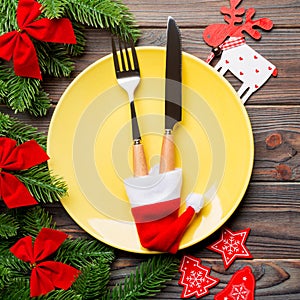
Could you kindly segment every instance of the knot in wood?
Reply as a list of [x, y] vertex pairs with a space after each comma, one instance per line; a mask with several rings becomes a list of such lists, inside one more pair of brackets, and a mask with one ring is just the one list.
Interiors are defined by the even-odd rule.
[[274, 133], [270, 135], [266, 138], [266, 140], [265, 141], [267, 149], [269, 149], [271, 150], [276, 148], [282, 144], [282, 135], [279, 133]]
[[289, 166], [284, 164], [281, 164], [276, 167], [277, 175], [277, 177], [282, 180], [290, 180], [292, 177], [292, 171], [290, 167]]

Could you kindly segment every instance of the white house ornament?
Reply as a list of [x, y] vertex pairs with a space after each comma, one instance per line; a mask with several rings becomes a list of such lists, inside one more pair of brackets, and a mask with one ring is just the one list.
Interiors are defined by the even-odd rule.
[[[251, 37], [256, 40], [261, 38], [261, 33], [253, 28], [258, 27], [269, 31], [273, 26], [273, 22], [267, 18], [263, 18], [255, 20], [252, 19], [255, 13], [255, 8], [250, 8], [246, 10], [243, 7], [237, 8], [242, 0], [230, 0], [230, 8], [222, 7], [220, 11], [225, 15], [224, 19], [227, 24], [212, 24], [205, 28], [203, 35], [203, 39], [208, 45], [212, 47], [212, 51], [205, 62], [210, 63], [215, 56], [222, 55], [215, 67], [223, 76], [228, 70], [243, 83], [237, 93], [244, 104], [248, 100], [252, 93], [256, 91], [269, 79], [271, 75], [277, 76], [277, 68], [271, 63], [252, 48], [246, 44], [244, 33], [245, 32]], [[241, 17], [245, 15], [245, 20]]]

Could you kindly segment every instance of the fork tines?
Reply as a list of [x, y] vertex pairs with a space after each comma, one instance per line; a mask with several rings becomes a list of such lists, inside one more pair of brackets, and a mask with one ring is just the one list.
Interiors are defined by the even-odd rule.
[[[137, 75], [139, 75], [139, 66], [136, 52], [133, 41], [131, 38], [128, 46], [128, 42], [123, 42], [123, 47], [120, 38], [118, 40], [121, 64], [119, 61], [116, 49], [116, 47], [114, 39], [112, 37], [112, 46], [113, 58], [115, 69], [117, 79], [118, 78], [123, 77], [127, 77]], [[129, 46], [131, 49], [131, 53], [132, 59], [130, 59], [130, 54], [128, 50]], [[125, 56], [124, 54], [125, 51]]]

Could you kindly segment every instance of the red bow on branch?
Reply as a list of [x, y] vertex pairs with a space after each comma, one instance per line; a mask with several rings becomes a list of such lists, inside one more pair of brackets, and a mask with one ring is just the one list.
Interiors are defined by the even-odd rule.
[[18, 146], [16, 141], [9, 138], [0, 137], [0, 199], [1, 197], [9, 209], [18, 207], [37, 204], [37, 201], [32, 196], [23, 183], [15, 176], [6, 171], [14, 171], [25, 170], [48, 160], [49, 158], [45, 151], [40, 147], [36, 141], [32, 140], [24, 143]]
[[35, 297], [46, 294], [56, 288], [60, 288], [66, 290], [70, 287], [79, 275], [80, 271], [75, 268], [63, 263], [54, 261], [46, 261], [40, 262], [56, 251], [61, 245], [67, 237], [67, 234], [59, 231], [47, 228], [42, 228], [40, 232], [37, 236], [33, 245], [32, 242], [32, 237], [28, 236], [21, 239], [13, 246], [9, 250], [18, 258], [30, 264], [32, 270], [30, 280], [30, 296]]
[[0, 58], [10, 61], [13, 57], [15, 74], [21, 76], [42, 79], [37, 56], [36, 51], [30, 37], [45, 42], [49, 42], [75, 44], [76, 40], [73, 29], [72, 24], [69, 19], [64, 18], [60, 19], [51, 19], [43, 18], [36, 20], [41, 15], [41, 4], [40, 4], [34, 0], [20, 0], [17, 9], [17, 21], [19, 29], [0, 36]]

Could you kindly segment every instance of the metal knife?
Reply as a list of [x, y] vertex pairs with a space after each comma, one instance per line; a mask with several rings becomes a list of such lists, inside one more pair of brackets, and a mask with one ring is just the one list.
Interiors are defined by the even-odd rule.
[[165, 132], [162, 144], [160, 166], [160, 173], [170, 171], [175, 169], [175, 147], [172, 132], [175, 126], [182, 118], [182, 61], [181, 38], [179, 29], [175, 21], [172, 17], [168, 17], [167, 35], [166, 58], [165, 89]]

